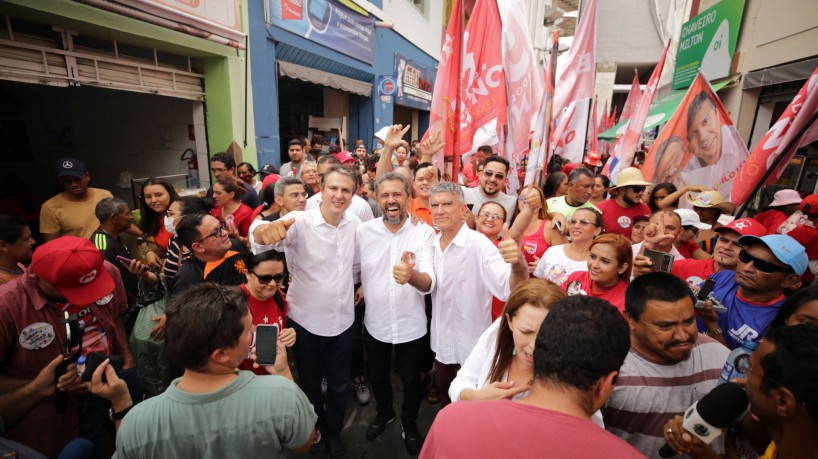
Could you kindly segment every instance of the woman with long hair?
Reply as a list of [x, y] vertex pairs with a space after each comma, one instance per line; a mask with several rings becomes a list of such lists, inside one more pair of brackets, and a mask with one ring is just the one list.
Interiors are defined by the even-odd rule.
[[140, 228], [148, 238], [149, 242], [155, 243], [159, 250], [146, 252], [145, 257], [148, 265], [161, 268], [162, 260], [165, 256], [172, 234], [167, 231], [163, 223], [165, 215], [169, 207], [179, 197], [171, 184], [164, 180], [156, 178], [150, 178], [142, 184], [140, 206]]
[[[273, 221], [273, 216], [280, 211], [280, 207], [275, 201], [275, 191], [276, 183], [271, 183], [266, 186], [260, 195], [263, 202], [261, 208], [254, 211], [254, 215], [253, 219], [258, 219], [268, 221]], [[304, 169], [302, 165], [302, 174], [303, 176]]]
[[561, 286], [574, 271], [587, 271], [587, 260], [590, 253], [590, 247], [595, 237], [603, 233], [602, 216], [598, 211], [591, 208], [580, 208], [575, 211], [567, 221], [568, 231], [571, 238], [571, 243], [553, 246], [546, 250], [536, 267], [534, 273], [534, 277], [543, 278], [553, 282]]
[[[539, 261], [547, 249], [553, 246], [564, 244], [568, 241], [553, 225], [549, 216], [544, 196], [541, 189], [537, 187], [530, 187], [539, 196], [540, 206], [535, 212], [524, 200], [518, 200], [518, 213], [510, 230], [513, 238], [519, 226], [523, 226], [522, 231], [522, 250], [529, 267], [530, 277], [534, 277], [533, 273]], [[520, 190], [521, 196], [529, 188], [525, 187]]]
[[606, 234], [595, 238], [591, 245], [587, 263], [588, 272], [576, 272], [571, 274], [561, 286], [569, 296], [581, 294], [606, 300], [623, 312], [625, 305], [625, 292], [630, 281], [632, 266], [633, 254], [630, 241], [622, 235], [616, 234]]
[[568, 184], [568, 176], [562, 172], [554, 172], [549, 174], [545, 181], [542, 190], [546, 200], [555, 197], [563, 196], [567, 194]]
[[594, 177], [595, 182], [592, 190], [592, 194], [590, 200], [589, 200], [592, 204], [597, 205], [604, 201], [608, 198], [608, 190], [610, 187], [610, 180], [607, 176], [599, 174]]
[[227, 223], [228, 233], [231, 237], [246, 243], [250, 225], [252, 221], [253, 210], [240, 200], [246, 191], [241, 180], [231, 176], [223, 176], [216, 181], [213, 185], [213, 197], [216, 203], [216, 207], [210, 212], [212, 216], [222, 219]]
[[677, 192], [677, 188], [674, 184], [665, 182], [666, 183], [660, 183], [654, 186], [649, 195], [648, 205], [652, 213], [656, 212], [661, 209], [670, 207], [677, 208], [679, 203], [678, 197], [675, 201], [664, 203], [665, 198]]

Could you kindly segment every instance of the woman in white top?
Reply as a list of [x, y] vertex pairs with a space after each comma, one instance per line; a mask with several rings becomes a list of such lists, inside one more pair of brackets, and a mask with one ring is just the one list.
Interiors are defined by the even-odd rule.
[[547, 279], [561, 286], [571, 273], [578, 271], [587, 271], [587, 259], [590, 252], [590, 247], [594, 238], [603, 232], [602, 221], [602, 214], [591, 208], [579, 208], [567, 220], [568, 229], [571, 237], [571, 243], [550, 247], [543, 255], [534, 272], [535, 277]]

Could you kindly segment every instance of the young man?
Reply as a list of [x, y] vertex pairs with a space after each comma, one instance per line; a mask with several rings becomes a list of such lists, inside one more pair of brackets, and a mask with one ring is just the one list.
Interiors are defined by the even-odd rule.
[[[173, 381], [166, 391], [133, 407], [113, 369], [100, 367], [94, 375], [90, 389], [113, 401], [115, 419], [123, 419], [118, 429], [116, 456], [120, 458], [161, 457], [286, 457], [287, 451], [297, 454], [306, 452], [312, 444], [316, 417], [306, 397], [292, 381], [284, 346], [279, 340], [275, 364], [264, 367], [271, 376], [260, 377], [251, 372], [235, 370], [250, 353], [255, 330], [246, 297], [238, 287], [223, 287], [217, 284], [205, 283], [190, 288], [172, 302], [167, 309], [165, 349], [169, 357], [184, 368], [184, 376]], [[108, 379], [107, 385], [101, 381], [103, 371]]]
[[602, 202], [598, 206], [603, 216], [603, 225], [606, 233], [621, 234], [630, 240], [635, 217], [652, 213], [650, 208], [641, 201], [642, 195], [651, 183], [644, 180], [639, 169], [631, 167], [622, 170], [618, 176], [617, 186], [610, 188], [611, 191], [616, 190], [616, 196]]
[[479, 176], [479, 187], [471, 188], [464, 187], [463, 192], [465, 199], [465, 203], [472, 206], [471, 209], [476, 218], [480, 208], [485, 202], [494, 201], [502, 205], [506, 211], [506, 222], [510, 224], [517, 206], [517, 197], [509, 195], [504, 192], [507, 184], [507, 177], [510, 165], [507, 160], [497, 155], [494, 155], [489, 157], [481, 163], [483, 166], [482, 171]]
[[602, 429], [591, 421], [591, 415], [603, 405], [617, 383], [619, 369], [628, 352], [629, 344], [627, 325], [615, 308], [604, 300], [576, 296], [563, 299], [554, 304], [538, 331], [534, 348], [534, 375], [528, 397], [515, 401], [508, 400], [460, 402], [449, 405], [436, 416], [420, 458], [453, 457], [485, 458], [516, 457], [617, 458], [622, 459], [643, 457], [636, 449]]
[[[221, 152], [212, 156], [210, 160], [211, 167], [211, 171], [216, 181], [223, 176], [235, 176], [235, 172], [236, 164], [234, 159], [229, 153]], [[246, 192], [241, 199], [243, 203], [253, 210], [261, 204], [258, 194], [252, 186], [247, 183], [243, 183]], [[212, 186], [206, 191], [206, 197], [212, 198], [213, 194]]]
[[65, 235], [79, 236], [86, 239], [90, 237], [99, 224], [94, 212], [97, 203], [104, 198], [114, 197], [109, 191], [89, 187], [90, 175], [84, 164], [79, 159], [67, 157], [58, 160], [56, 166], [58, 179], [65, 191], [51, 198], [42, 205], [40, 216], [40, 230], [46, 242]]
[[288, 155], [291, 161], [281, 165], [280, 170], [280, 174], [282, 177], [289, 176], [293, 176], [300, 179], [301, 173], [301, 166], [305, 158], [304, 143], [299, 139], [292, 139], [288, 145]]
[[[356, 194], [352, 196], [348, 211], [356, 216], [363, 222], [373, 219], [374, 215], [368, 202]], [[332, 168], [343, 165], [334, 155], [324, 155], [318, 161], [318, 175], [323, 187], [325, 174]], [[311, 210], [320, 206], [322, 199], [322, 193], [320, 191], [307, 199], [306, 210]]]

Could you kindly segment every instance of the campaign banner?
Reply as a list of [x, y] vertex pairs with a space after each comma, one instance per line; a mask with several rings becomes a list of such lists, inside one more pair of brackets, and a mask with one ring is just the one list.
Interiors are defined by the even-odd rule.
[[553, 153], [559, 155], [565, 159], [578, 164], [582, 161], [584, 155], [592, 98], [572, 101], [563, 113], [559, 124], [552, 136], [552, 140], [556, 142], [554, 146]]
[[395, 95], [395, 103], [401, 105], [428, 111], [431, 109], [433, 83], [435, 79], [435, 72], [419, 63], [396, 53], [395, 56], [395, 73], [397, 81], [397, 92]]
[[270, 0], [270, 20], [272, 24], [334, 50], [371, 65], [374, 61], [374, 32], [375, 18], [362, 15], [350, 9], [336, 0]]
[[672, 89], [683, 89], [689, 86], [701, 70], [710, 81], [728, 76], [731, 72], [732, 63], [744, 8], [745, 0], [721, 0], [716, 4], [702, 12], [682, 25], [677, 53]]
[[686, 185], [699, 185], [718, 190], [726, 199], [730, 199], [732, 183], [742, 164], [748, 157], [748, 150], [719, 98], [703, 74], [700, 73], [688, 90], [684, 99], [665, 127], [659, 134], [646, 157], [642, 170], [644, 179], [657, 183], [670, 182], [680, 188]]

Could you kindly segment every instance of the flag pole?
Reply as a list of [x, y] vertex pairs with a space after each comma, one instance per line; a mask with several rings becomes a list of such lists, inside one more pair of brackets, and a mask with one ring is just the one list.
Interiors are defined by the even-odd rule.
[[752, 199], [760, 190], [771, 175], [779, 166], [785, 156], [803, 136], [806, 132], [818, 119], [818, 112], [815, 112], [808, 122], [804, 125], [797, 135], [792, 138], [789, 143], [774, 160], [772, 165], [770, 165], [757, 183], [753, 190], [750, 194], [748, 199], [743, 203], [737, 212], [735, 218], [739, 219], [749, 205], [749, 204]]

